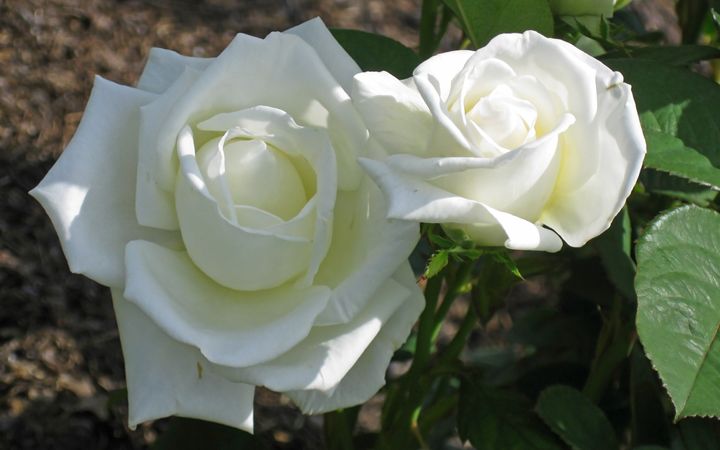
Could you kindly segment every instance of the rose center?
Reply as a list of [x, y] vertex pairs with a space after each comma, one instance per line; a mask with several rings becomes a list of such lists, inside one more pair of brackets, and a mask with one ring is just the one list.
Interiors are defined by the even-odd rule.
[[536, 138], [535, 127], [537, 119], [537, 111], [533, 104], [517, 97], [509, 87], [502, 85], [496, 88], [488, 95], [479, 99], [474, 105], [467, 105], [466, 117], [498, 145], [508, 150], [512, 150]]
[[[272, 214], [284, 220], [288, 220], [295, 216], [307, 203], [307, 196], [301, 178], [293, 164], [284, 153], [268, 145], [264, 141], [255, 139], [236, 139], [224, 144], [224, 178], [234, 205], [251, 206]], [[214, 154], [218, 151], [219, 139], [213, 139], [204, 145], [196, 155], [202, 172], [207, 175]]]

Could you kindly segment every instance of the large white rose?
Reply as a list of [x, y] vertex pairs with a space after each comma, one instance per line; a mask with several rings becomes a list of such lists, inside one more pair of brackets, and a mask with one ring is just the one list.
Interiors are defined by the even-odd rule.
[[631, 90], [618, 73], [563, 41], [546, 38], [534, 32], [500, 35], [479, 51], [454, 51], [432, 57], [417, 68], [412, 78], [401, 82], [387, 73], [369, 72], [356, 75], [352, 97], [375, 139], [391, 154], [360, 159], [363, 166], [383, 190], [389, 202], [388, 217], [440, 224], [465, 230], [478, 244], [519, 249], [557, 251], [563, 246], [559, 235], [571, 246], [579, 246], [606, 230], [624, 203], [638, 176], [646, 149]]
[[347, 95], [358, 68], [317, 18], [283, 33], [272, 33], [264, 39], [239, 34], [219, 57], [212, 59], [191, 58], [154, 48], [136, 89], [97, 79], [78, 132], [55, 165], [33, 193], [51, 217], [72, 270], [111, 287], [126, 365], [131, 424], [174, 414], [204, 419], [251, 430], [254, 386], [263, 385], [288, 395], [306, 412], [321, 412], [364, 402], [382, 386], [387, 365], [394, 350], [403, 342], [424, 304], [407, 260], [420, 234], [415, 223], [384, 219], [384, 197], [355, 161], [365, 149], [368, 133]]

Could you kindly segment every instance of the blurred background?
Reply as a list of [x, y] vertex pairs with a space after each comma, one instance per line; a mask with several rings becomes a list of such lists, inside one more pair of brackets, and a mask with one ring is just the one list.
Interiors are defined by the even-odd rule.
[[[37, 184], [67, 144], [79, 122], [96, 74], [118, 83], [135, 85], [152, 46], [163, 47], [194, 56], [216, 56], [238, 32], [262, 36], [319, 15], [330, 27], [362, 29], [390, 36], [410, 47], [416, 47], [420, 0], [209, 0], [205, 1], [67, 0], [0, 0], [0, 449], [145, 449], [168, 424], [166, 420], [144, 425], [133, 431], [127, 429], [122, 357], [108, 290], [81, 276], [70, 274], [49, 219], [27, 192]], [[262, 390], [257, 396], [256, 431], [272, 449], [313, 449], [321, 447], [321, 419], [302, 416], [283, 398]], [[667, 43], [677, 43], [680, 38], [672, 0], [635, 0], [629, 11], [648, 31], [659, 30]], [[370, 430], [377, 425], [380, 400], [375, 399], [361, 411], [360, 426]], [[446, 46], [451, 46], [459, 33], [451, 31]]]

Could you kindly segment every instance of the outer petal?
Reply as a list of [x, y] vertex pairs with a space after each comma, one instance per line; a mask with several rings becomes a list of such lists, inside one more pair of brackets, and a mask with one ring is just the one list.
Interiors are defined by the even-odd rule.
[[[141, 108], [140, 120], [139, 157], [137, 167], [137, 181], [136, 186], [137, 194], [135, 207], [138, 221], [142, 225], [171, 230], [178, 230], [177, 214], [172, 189], [168, 190], [158, 185], [155, 171], [159, 164], [155, 140], [160, 122], [174, 109], [179, 97], [194, 84], [201, 73], [196, 70], [188, 67], [166, 91], [154, 101]], [[166, 162], [174, 172], [173, 178], [177, 173], [177, 159]]]
[[416, 73], [413, 78], [420, 93], [431, 112], [434, 119], [430, 142], [428, 144], [428, 151], [435, 154], [440, 154], [460, 156], [466, 156], [473, 155], [473, 146], [469, 141], [465, 134], [451, 118], [447, 101], [441, 82], [431, 73]]
[[419, 227], [417, 223], [401, 220], [385, 219], [386, 208], [383, 195], [367, 176], [358, 191], [339, 193], [335, 209], [334, 220], [333, 243], [317, 274], [315, 283], [330, 286], [333, 290], [326, 309], [317, 317], [316, 325], [332, 325], [346, 323], [360, 313], [373, 298], [373, 294], [386, 279], [388, 273], [392, 273], [406, 261], [419, 239]]
[[121, 86], [97, 77], [84, 115], [76, 134], [57, 162], [43, 180], [31, 193], [43, 206], [49, 215], [57, 231], [71, 270], [85, 275], [104, 285], [121, 287], [125, 278], [124, 261], [124, 249], [127, 242], [136, 239], [144, 239], [174, 246], [179, 245], [179, 235], [139, 226], [134, 213], [135, 196], [133, 188], [137, 159], [137, 142], [140, 107], [153, 100], [156, 96], [133, 88]]
[[124, 355], [129, 405], [129, 424], [131, 428], [142, 422], [172, 415], [178, 415], [211, 421], [253, 432], [253, 408], [254, 386], [231, 382], [206, 369], [207, 363], [196, 349], [174, 340], [157, 327], [137, 306], [124, 299], [120, 291], [113, 290], [113, 301]]
[[[373, 301], [349, 323], [335, 326], [315, 326], [305, 339], [286, 353], [271, 361], [255, 366], [225, 371], [223, 374], [236, 381], [266, 386], [275, 391], [284, 391], [298, 389], [310, 389], [329, 390], [333, 388], [343, 379], [393, 314], [410, 296], [411, 291], [392, 279], [387, 279], [379, 289], [373, 293]], [[379, 372], [385, 372], [383, 367]]]
[[[597, 131], [592, 139], [566, 142], [563, 157], [568, 168], [561, 172], [556, 188], [540, 221], [551, 227], [560, 234], [569, 245], [578, 247], [607, 229], [624, 204], [638, 178], [646, 150], [646, 146], [630, 86], [622, 82], [622, 78], [618, 74], [605, 79], [605, 84], [599, 86], [598, 114], [591, 126]], [[593, 164], [593, 158], [601, 158], [601, 163], [595, 168], [595, 173], [582, 181], [573, 176], [572, 168], [586, 165], [585, 157]]]
[[[561, 248], [562, 242], [556, 234], [523, 219], [490, 207], [482, 203], [457, 196], [421, 180], [394, 170], [383, 162], [361, 158], [360, 163], [380, 187], [389, 202], [388, 217], [421, 222], [449, 224], [465, 224], [472, 237], [481, 245], [504, 245], [509, 248], [533, 250], [556, 251]], [[480, 232], [473, 235], [472, 228], [476, 228]]]
[[259, 292], [243, 292], [224, 288], [208, 278], [196, 268], [184, 252], [175, 252], [144, 241], [129, 242], [126, 252], [127, 280], [124, 296], [136, 304], [169, 335], [179, 341], [197, 347], [210, 362], [233, 367], [241, 367], [268, 361], [289, 350], [308, 335], [315, 319], [325, 306], [330, 292], [324, 287], [298, 289], [287, 286]]
[[468, 50], [458, 50], [435, 55], [418, 66], [413, 73], [414, 83], [434, 118], [430, 140], [427, 146], [429, 151], [433, 153], [460, 156], [468, 156], [473, 154], [471, 145], [462, 130], [458, 128], [449, 115], [448, 101], [454, 81], [463, 68], [475, 53]]
[[431, 74], [438, 81], [438, 92], [442, 100], [447, 100], [450, 93], [451, 85], [455, 78], [475, 52], [468, 50], [457, 50], [455, 51], [445, 52], [434, 56], [422, 63], [414, 70], [413, 76], [424, 74]]
[[402, 283], [411, 291], [411, 295], [393, 315], [353, 367], [337, 386], [330, 390], [298, 390], [285, 393], [307, 414], [320, 413], [352, 406], [365, 402], [385, 384], [385, 371], [395, 350], [400, 347], [407, 337], [412, 327], [424, 306], [424, 299], [408, 263], [405, 263], [401, 269], [394, 275], [394, 279]]
[[301, 38], [314, 48], [328, 69], [339, 82], [346, 92], [350, 92], [352, 85], [353, 76], [361, 71], [360, 67], [340, 45], [332, 35], [320, 17], [316, 17], [301, 24], [287, 30], [283, 33], [293, 34]]
[[187, 57], [170, 50], [159, 48], [152, 48], [149, 55], [147, 63], [139, 80], [137, 87], [142, 90], [159, 94], [165, 92], [183, 73], [188, 66], [201, 72], [210, 64], [212, 58]]
[[351, 96], [354, 104], [362, 116], [372, 136], [391, 153], [408, 153], [421, 155], [425, 153], [430, 138], [433, 125], [432, 115], [414, 85], [412, 79], [408, 80], [410, 85], [405, 84], [386, 72], [364, 72], [355, 76], [354, 83]]

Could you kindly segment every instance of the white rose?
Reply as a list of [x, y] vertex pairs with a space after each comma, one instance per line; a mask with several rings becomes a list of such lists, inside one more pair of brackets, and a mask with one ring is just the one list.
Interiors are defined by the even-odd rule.
[[251, 430], [254, 386], [263, 385], [288, 395], [306, 412], [323, 412], [364, 402], [381, 387], [392, 352], [403, 342], [424, 304], [407, 259], [419, 236], [416, 224], [384, 219], [384, 198], [355, 162], [367, 143], [367, 131], [346, 93], [359, 69], [317, 18], [284, 33], [271, 33], [265, 40], [239, 34], [221, 55], [213, 59], [188, 58], [166, 50], [154, 49], [136, 89], [97, 79], [77, 135], [33, 194], [47, 210], [59, 235], [71, 270], [111, 287], [125, 359], [131, 424], [174, 414], [204, 419]]
[[401, 82], [385, 72], [357, 74], [352, 99], [365, 119], [372, 136], [391, 154], [360, 161], [389, 199], [388, 217], [440, 224], [462, 229], [480, 245], [503, 245], [512, 249], [556, 251], [563, 245], [558, 233], [570, 246], [579, 246], [606, 230], [636, 183], [646, 149], [630, 86], [624, 83], [621, 75], [563, 41], [546, 38], [534, 32], [500, 35], [479, 51], [454, 51], [432, 57], [416, 69], [412, 78]]

